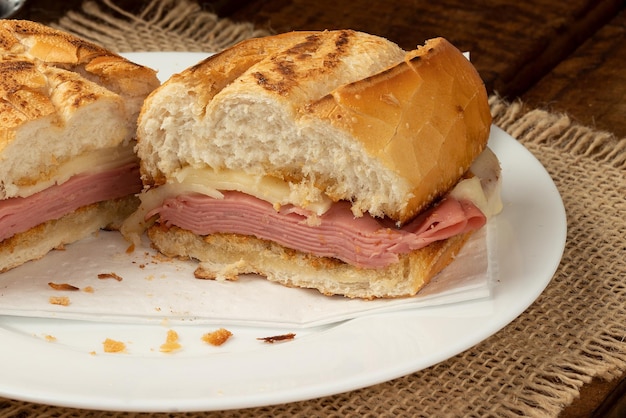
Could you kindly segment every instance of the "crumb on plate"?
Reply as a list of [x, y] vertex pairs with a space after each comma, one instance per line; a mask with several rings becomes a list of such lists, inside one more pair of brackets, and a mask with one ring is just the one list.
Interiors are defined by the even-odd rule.
[[49, 282], [48, 284], [52, 289], [62, 291], [76, 291], [81, 290], [77, 287], [67, 283], [59, 283]]
[[101, 273], [97, 275], [98, 279], [114, 279], [118, 281], [122, 281], [123, 279], [123, 278], [116, 274], [112, 272], [110, 273]]
[[168, 353], [178, 350], [182, 347], [178, 342], [179, 337], [175, 330], [168, 330], [166, 340], [166, 342], [160, 346], [160, 351]]
[[202, 340], [207, 343], [215, 346], [219, 346], [225, 343], [232, 335], [230, 331], [224, 328], [219, 328], [218, 330], [211, 332], [207, 333], [202, 336]]
[[293, 340], [295, 338], [296, 334], [292, 333], [288, 333], [288, 334], [279, 335], [267, 337], [257, 338], [257, 340], [260, 340], [271, 344], [276, 342]]
[[51, 296], [49, 299], [49, 303], [55, 305], [65, 306], [69, 306], [70, 305], [70, 301], [69, 297], [65, 296], [60, 296], [62, 297], [56, 296]]
[[108, 338], [103, 342], [103, 346], [104, 352], [109, 353], [114, 353], [125, 352], [126, 348], [126, 347], [125, 343]]

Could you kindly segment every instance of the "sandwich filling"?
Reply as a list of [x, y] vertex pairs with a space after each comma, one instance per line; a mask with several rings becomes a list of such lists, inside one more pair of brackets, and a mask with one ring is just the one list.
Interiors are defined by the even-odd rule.
[[164, 227], [176, 226], [199, 235], [230, 233], [253, 236], [279, 243], [285, 247], [322, 257], [332, 257], [355, 266], [365, 268], [381, 268], [398, 261], [399, 255], [420, 249], [434, 242], [477, 230], [484, 226], [488, 219], [500, 211], [501, 205], [499, 193], [500, 179], [500, 167], [495, 155], [487, 149], [475, 162], [470, 170], [471, 176], [460, 181], [451, 192], [411, 221], [399, 227], [392, 219], [371, 217], [368, 213], [355, 217], [347, 200], [304, 208], [290, 204], [278, 203], [281, 189], [286, 192], [289, 186], [265, 182], [265, 187], [247, 187], [242, 183], [218, 181], [211, 186], [199, 176], [181, 176], [162, 186], [148, 190], [141, 195], [142, 203], [140, 210], [128, 220], [122, 231], [139, 233], [150, 223], [157, 220]]
[[446, 198], [433, 208], [399, 229], [388, 219], [376, 219], [365, 213], [362, 217], [354, 217], [350, 209], [350, 203], [345, 201], [337, 202], [319, 218], [318, 225], [311, 226], [307, 222], [308, 214], [291, 205], [284, 206], [278, 212], [267, 202], [241, 192], [225, 191], [221, 200], [200, 194], [187, 194], [168, 199], [158, 208], [149, 212], [149, 216], [158, 214], [161, 225], [179, 227], [200, 235], [219, 233], [232, 233], [251, 236], [276, 242], [286, 247], [319, 256], [336, 258], [355, 266], [367, 268], [379, 268], [398, 261], [398, 255], [422, 248], [433, 242], [459, 234], [476, 230], [486, 223], [486, 216], [470, 201]]
[[4, 240], [50, 220], [58, 219], [82, 207], [99, 202], [120, 198], [138, 193], [142, 187], [138, 163], [130, 145], [126, 145], [116, 150], [99, 150], [62, 165], [52, 178], [34, 185], [23, 188], [20, 196], [0, 200], [0, 241]]

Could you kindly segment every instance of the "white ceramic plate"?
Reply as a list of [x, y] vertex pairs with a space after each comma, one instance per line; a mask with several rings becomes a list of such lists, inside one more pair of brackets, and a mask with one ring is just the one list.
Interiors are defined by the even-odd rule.
[[[187, 411], [241, 408], [289, 402], [335, 394], [375, 384], [415, 372], [447, 359], [469, 348], [495, 333], [522, 313], [540, 294], [550, 281], [559, 263], [565, 245], [566, 227], [565, 211], [557, 189], [545, 169], [522, 145], [495, 126], [489, 144], [502, 162], [504, 211], [495, 219], [498, 245], [495, 254], [499, 271], [489, 310], [468, 308], [465, 315], [462, 304], [373, 315], [331, 325], [298, 331], [296, 338], [288, 342], [268, 344], [257, 339], [286, 333], [291, 330], [244, 327], [228, 327], [235, 335], [225, 344], [217, 348], [201, 342], [201, 336], [212, 329], [190, 323], [175, 326], [184, 349], [170, 354], [159, 352], [169, 324], [149, 325], [107, 324], [54, 319], [0, 317], [0, 395], [9, 398], [66, 406], [108, 410], [144, 411]], [[128, 53], [131, 59], [159, 69], [161, 79], [198, 61], [203, 55], [188, 53]], [[103, 354], [102, 342], [106, 337], [121, 341], [127, 345], [127, 353]]]

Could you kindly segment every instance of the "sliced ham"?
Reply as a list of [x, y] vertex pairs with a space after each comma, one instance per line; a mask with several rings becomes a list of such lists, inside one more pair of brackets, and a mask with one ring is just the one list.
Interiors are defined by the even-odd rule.
[[0, 201], [0, 241], [50, 220], [57, 219], [81, 207], [102, 201], [114, 199], [137, 193], [141, 190], [142, 186], [139, 173], [139, 167], [135, 162], [117, 168], [101, 172], [78, 175], [59, 185], [55, 185], [33, 195], [26, 197], [12, 198]]
[[436, 241], [443, 240], [455, 235], [479, 229], [486, 223], [486, 216], [470, 201], [460, 201], [450, 197], [445, 198], [437, 205], [402, 228], [398, 228], [388, 220], [380, 220], [367, 215], [356, 218], [351, 211], [349, 202], [337, 202], [313, 224], [307, 220], [307, 214], [292, 206], [284, 206], [277, 212], [270, 203], [240, 192], [230, 191], [224, 193], [223, 200], [196, 193], [185, 194], [165, 200], [162, 205], [147, 213], [146, 219], [158, 214], [161, 224], [187, 229], [198, 235], [207, 235], [215, 233], [232, 233], [255, 236], [261, 239], [272, 240], [286, 247], [320, 256], [333, 257], [356, 266], [367, 268], [379, 268], [398, 261], [398, 255], [422, 248]]

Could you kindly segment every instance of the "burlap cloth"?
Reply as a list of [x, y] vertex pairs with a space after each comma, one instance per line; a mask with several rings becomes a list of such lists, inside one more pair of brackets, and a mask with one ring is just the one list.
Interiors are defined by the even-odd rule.
[[[91, 411], [42, 405], [0, 398], [0, 417], [137, 417], [272, 417], [282, 415], [325, 416], [445, 416], [466, 417], [555, 416], [578, 396], [580, 387], [594, 377], [610, 379], [622, 375], [626, 365], [626, 140], [576, 124], [568, 116], [529, 109], [519, 102], [508, 103], [493, 95], [490, 100], [495, 123], [516, 138], [538, 158], [553, 178], [564, 201], [568, 219], [567, 245], [559, 268], [548, 288], [528, 310], [502, 330], [476, 346], [440, 364], [398, 379], [353, 392], [297, 403], [234, 411], [178, 414], [144, 414]], [[142, 15], [128, 14], [107, 0], [100, 3], [86, 2], [82, 11], [72, 12], [59, 21], [57, 26], [121, 52], [153, 50], [218, 51], [242, 39], [265, 34], [251, 25], [220, 19], [189, 1], [154, 0]]]

